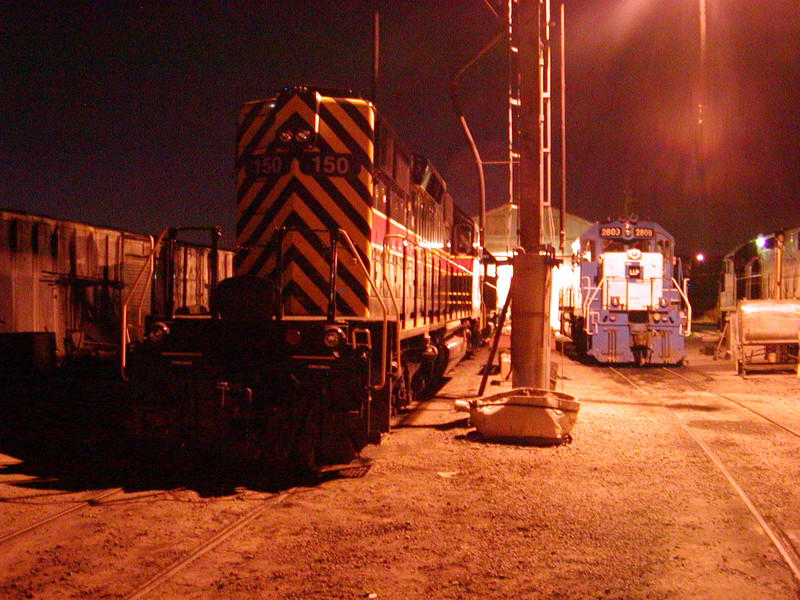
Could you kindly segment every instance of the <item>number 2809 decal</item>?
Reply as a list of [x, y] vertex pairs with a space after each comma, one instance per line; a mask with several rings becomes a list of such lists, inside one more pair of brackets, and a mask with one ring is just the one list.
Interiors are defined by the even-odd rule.
[[294, 155], [287, 153], [263, 154], [253, 155], [248, 165], [248, 173], [251, 178], [262, 179], [280, 176], [289, 172], [292, 160], [297, 157], [301, 173], [308, 175], [332, 177], [342, 177], [356, 175], [360, 172], [360, 162], [351, 154], [344, 154], [313, 152], [304, 152], [298, 155]]

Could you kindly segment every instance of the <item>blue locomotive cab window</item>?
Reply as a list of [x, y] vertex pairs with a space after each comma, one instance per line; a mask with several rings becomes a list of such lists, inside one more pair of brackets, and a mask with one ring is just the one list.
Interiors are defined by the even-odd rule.
[[602, 252], [624, 252], [627, 248], [625, 242], [621, 240], [613, 239], [606, 239], [602, 241]]
[[595, 253], [595, 240], [587, 240], [584, 245], [583, 252], [583, 260], [587, 262], [593, 262]]
[[664, 264], [671, 264], [673, 260], [673, 255], [672, 244], [670, 240], [666, 239], [659, 239], [657, 242], [657, 252], [661, 253], [663, 257]]

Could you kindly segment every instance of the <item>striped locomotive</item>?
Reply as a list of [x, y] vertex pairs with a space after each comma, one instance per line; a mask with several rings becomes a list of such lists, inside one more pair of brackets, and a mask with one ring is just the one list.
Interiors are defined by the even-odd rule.
[[391, 417], [418, 394], [426, 391], [464, 356], [477, 335], [480, 318], [479, 268], [476, 225], [456, 208], [440, 175], [425, 158], [408, 152], [372, 103], [351, 94], [295, 86], [267, 99], [244, 104], [239, 115], [236, 167], [237, 217], [235, 276], [219, 283], [210, 317], [174, 319], [167, 325], [170, 331], [153, 354], [166, 363], [173, 387], [192, 391], [186, 403], [192, 418], [167, 428], [186, 429], [201, 442], [271, 463], [313, 469], [357, 460], [360, 450], [389, 432]]
[[559, 300], [562, 331], [574, 341], [578, 350], [602, 363], [668, 364], [680, 363], [685, 357], [684, 337], [691, 332], [691, 308], [686, 293], [687, 279], [683, 278], [680, 260], [674, 254], [674, 239], [665, 229], [656, 223], [635, 218], [627, 218], [593, 224], [573, 245], [573, 278], [571, 286], [562, 289]]

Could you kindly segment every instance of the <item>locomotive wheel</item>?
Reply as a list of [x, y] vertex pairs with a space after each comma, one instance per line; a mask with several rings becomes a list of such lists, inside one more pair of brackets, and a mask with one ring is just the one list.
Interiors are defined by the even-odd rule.
[[410, 389], [410, 387], [407, 383], [405, 373], [408, 371], [404, 370], [402, 374], [395, 379], [392, 391], [392, 395], [391, 416], [395, 416], [409, 405], [413, 399], [413, 394]]
[[411, 392], [415, 397], [426, 394], [432, 387], [436, 380], [437, 370], [437, 362], [434, 360], [424, 360], [424, 358], [411, 379], [410, 386]]
[[632, 352], [634, 357], [635, 364], [638, 366], [642, 366], [644, 363], [644, 359], [647, 348], [637, 346], [637, 347], [632, 348]]
[[588, 351], [588, 345], [586, 332], [584, 330], [584, 326], [585, 320], [581, 317], [576, 317], [571, 324], [571, 336], [577, 350], [581, 354], [586, 354]]

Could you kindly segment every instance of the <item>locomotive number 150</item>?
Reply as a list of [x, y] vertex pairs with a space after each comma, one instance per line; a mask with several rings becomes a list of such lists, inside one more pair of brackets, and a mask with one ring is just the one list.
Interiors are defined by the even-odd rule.
[[347, 176], [357, 174], [361, 167], [351, 154], [317, 153], [308, 152], [300, 155], [299, 160], [299, 164], [301, 172], [308, 175], [337, 176]]
[[[300, 170], [303, 174], [316, 176], [341, 177], [356, 175], [360, 172], [360, 162], [350, 154], [311, 152], [304, 152], [297, 156]], [[280, 153], [252, 155], [248, 168], [249, 176], [259, 179], [281, 176], [289, 172], [293, 156], [284, 152]]]

